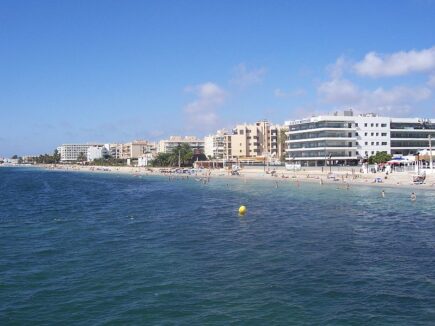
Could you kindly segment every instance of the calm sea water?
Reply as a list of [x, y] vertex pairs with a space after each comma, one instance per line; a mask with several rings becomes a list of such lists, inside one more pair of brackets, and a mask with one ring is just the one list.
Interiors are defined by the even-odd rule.
[[[301, 184], [300, 188], [288, 181], [276, 188], [273, 181], [212, 180], [207, 186], [193, 180], [168, 182], [167, 178], [57, 172], [20, 168], [0, 168], [0, 325], [21, 324], [222, 324], [323, 324], [345, 325], [374, 324], [435, 325], [435, 192], [418, 191], [415, 204], [409, 200], [409, 190], [386, 189], [386, 198], [381, 198], [378, 188], [360, 187], [347, 190], [329, 186]], [[242, 218], [236, 214], [240, 203], [248, 206], [248, 214]]]

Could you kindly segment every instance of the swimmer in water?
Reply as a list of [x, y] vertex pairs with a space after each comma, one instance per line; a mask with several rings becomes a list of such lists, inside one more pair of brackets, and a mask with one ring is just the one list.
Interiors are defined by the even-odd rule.
[[386, 191], [382, 190], [381, 195], [382, 198], [385, 198], [385, 192]]
[[411, 201], [416, 201], [416, 195], [413, 191], [411, 194]]

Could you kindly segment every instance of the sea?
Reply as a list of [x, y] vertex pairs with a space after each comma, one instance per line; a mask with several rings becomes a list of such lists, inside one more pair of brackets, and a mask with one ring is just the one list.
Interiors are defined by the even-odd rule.
[[[280, 180], [277, 185], [270, 177], [260, 180], [212, 178], [207, 185], [192, 178], [175, 180], [156, 176], [54, 171], [30, 168], [0, 168], [0, 325], [392, 325], [435, 325], [435, 192], [416, 189], [417, 201], [410, 201], [410, 189], [385, 188], [385, 199], [379, 187], [354, 186], [348, 189], [339, 185], [298, 184], [291, 179]], [[247, 206], [247, 214], [238, 216], [239, 205]]]

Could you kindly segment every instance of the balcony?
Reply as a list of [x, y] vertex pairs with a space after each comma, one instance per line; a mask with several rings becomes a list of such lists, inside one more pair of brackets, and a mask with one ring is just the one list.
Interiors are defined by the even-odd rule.
[[357, 146], [350, 146], [352, 147], [346, 146], [347, 147], [343, 146], [334, 147], [328, 146], [325, 147], [321, 146], [323, 147], [299, 148], [286, 148], [285, 151], [288, 152], [301, 152], [325, 150], [326, 148], [327, 152], [329, 150], [357, 150]]
[[308, 138], [298, 139], [294, 139], [286, 140], [285, 143], [296, 143], [305, 142], [324, 141], [328, 141], [332, 140], [341, 141], [355, 141], [358, 139], [354, 136], [350, 137], [346, 136], [331, 136], [329, 137]]

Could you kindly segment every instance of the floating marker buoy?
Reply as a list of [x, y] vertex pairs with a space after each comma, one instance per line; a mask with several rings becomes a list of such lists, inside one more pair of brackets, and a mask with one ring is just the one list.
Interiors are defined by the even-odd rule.
[[247, 211], [247, 208], [243, 205], [239, 207], [239, 214], [241, 215], [245, 215]]

